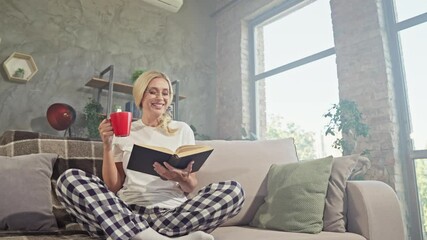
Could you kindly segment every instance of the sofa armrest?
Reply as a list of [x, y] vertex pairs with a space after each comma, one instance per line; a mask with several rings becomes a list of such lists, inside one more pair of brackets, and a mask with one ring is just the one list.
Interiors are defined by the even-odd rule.
[[386, 184], [379, 181], [351, 181], [347, 182], [348, 210], [347, 216], [348, 220], [348, 224], [347, 231], [359, 234], [370, 240], [401, 240], [405, 239], [405, 233], [401, 210], [397, 196], [392, 188]]

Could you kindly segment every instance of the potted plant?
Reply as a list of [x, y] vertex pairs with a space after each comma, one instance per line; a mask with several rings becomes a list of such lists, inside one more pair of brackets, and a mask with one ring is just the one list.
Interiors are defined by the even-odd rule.
[[[132, 112], [132, 117], [135, 118], [140, 118], [141, 114], [141, 112], [133, 100], [126, 102], [125, 106], [125, 110], [131, 112]], [[138, 69], [133, 72], [133, 73], [130, 80], [132, 80], [131, 81], [133, 85], [138, 78], [138, 77], [146, 71], [144, 70]]]
[[[331, 146], [342, 151], [343, 156], [346, 155], [352, 154], [357, 145], [357, 140], [361, 137], [367, 137], [369, 132], [369, 128], [367, 124], [363, 123], [362, 116], [361, 112], [359, 111], [356, 103], [352, 101], [346, 100], [341, 100], [338, 104], [334, 104], [323, 117], [331, 119], [326, 127], [325, 136], [329, 135], [336, 136], [341, 132], [341, 137], [338, 137]], [[360, 154], [365, 155], [368, 153], [368, 150], [365, 150]]]
[[25, 70], [22, 68], [18, 68], [15, 72], [13, 76], [19, 78], [23, 78], [25, 73]]
[[99, 138], [99, 134], [98, 127], [101, 121], [103, 120], [104, 116], [102, 116], [102, 105], [98, 102], [91, 98], [89, 98], [89, 100], [86, 104], [84, 108], [84, 112], [86, 121], [88, 133], [89, 138]]
[[145, 72], [145, 70], [138, 69], [134, 71], [131, 77], [131, 79], [132, 85], [134, 83], [139, 76]]

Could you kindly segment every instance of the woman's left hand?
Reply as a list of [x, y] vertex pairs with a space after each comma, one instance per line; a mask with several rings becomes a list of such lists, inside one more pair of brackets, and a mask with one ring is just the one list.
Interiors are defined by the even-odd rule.
[[175, 168], [166, 162], [164, 162], [164, 166], [156, 161], [153, 165], [154, 169], [158, 174], [159, 174], [162, 179], [174, 181], [179, 182], [187, 182], [189, 178], [192, 171], [192, 167], [194, 163], [192, 160], [185, 169], [179, 169]]

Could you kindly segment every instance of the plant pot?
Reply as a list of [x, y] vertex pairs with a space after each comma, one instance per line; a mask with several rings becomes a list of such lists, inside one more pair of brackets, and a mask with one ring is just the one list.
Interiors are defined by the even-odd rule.
[[24, 78], [24, 72], [15, 72], [13, 75], [13, 77], [20, 78]]

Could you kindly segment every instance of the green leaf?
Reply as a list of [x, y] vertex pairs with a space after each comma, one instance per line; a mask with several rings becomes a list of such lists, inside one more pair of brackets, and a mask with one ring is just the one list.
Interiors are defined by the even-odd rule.
[[138, 69], [134, 71], [131, 78], [131, 82], [134, 83], [139, 77], [141, 75], [145, 72], [145, 70], [139, 69]]
[[[335, 142], [333, 143], [333, 147], [337, 149], [341, 149], [344, 153], [349, 154], [354, 151], [354, 146], [353, 142], [357, 141], [359, 137], [367, 137], [369, 134], [369, 128], [363, 121], [362, 113], [359, 110], [356, 103], [352, 101], [346, 100], [342, 100], [337, 104], [333, 104], [333, 107], [328, 110], [323, 116], [330, 119], [329, 123], [326, 127], [325, 136], [330, 135], [335, 136], [341, 133], [343, 137], [342, 139], [337, 138]], [[349, 142], [345, 141], [346, 138], [353, 139]]]

